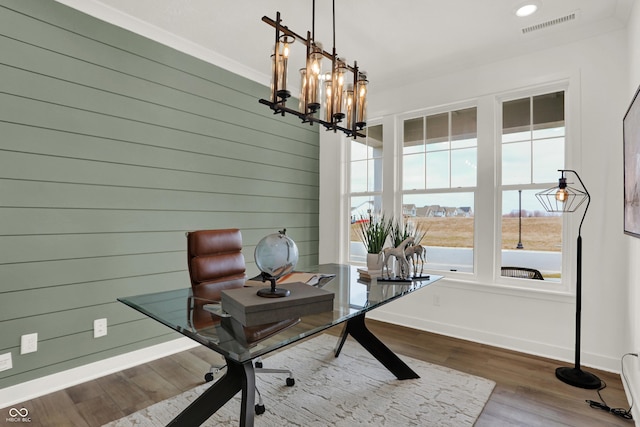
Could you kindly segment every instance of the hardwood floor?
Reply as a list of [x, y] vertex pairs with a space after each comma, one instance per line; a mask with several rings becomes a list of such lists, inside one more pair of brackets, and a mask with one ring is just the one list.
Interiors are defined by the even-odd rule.
[[[394, 325], [368, 320], [369, 328], [384, 342], [397, 353], [493, 380], [497, 384], [490, 399], [476, 424], [477, 427], [520, 426], [581, 426], [634, 426], [633, 421], [620, 418], [602, 410], [590, 408], [585, 399], [600, 401], [595, 390], [585, 390], [566, 385], [555, 378], [555, 367], [564, 365], [555, 361]], [[221, 357], [202, 346], [183, 352], [13, 406], [28, 409], [32, 426], [60, 427], [77, 426], [98, 426], [124, 416], [201, 384], [210, 364], [222, 362]], [[608, 384], [601, 394], [610, 407], [629, 409], [619, 375], [591, 370]], [[9, 408], [0, 410], [0, 421], [4, 421]], [[341, 329], [333, 328], [327, 332], [338, 335]]]

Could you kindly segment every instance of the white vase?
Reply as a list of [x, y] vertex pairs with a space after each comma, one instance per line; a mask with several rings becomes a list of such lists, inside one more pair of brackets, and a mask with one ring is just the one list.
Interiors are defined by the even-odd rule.
[[380, 271], [382, 270], [383, 262], [383, 257], [379, 254], [375, 254], [367, 253], [367, 270], [372, 271]]

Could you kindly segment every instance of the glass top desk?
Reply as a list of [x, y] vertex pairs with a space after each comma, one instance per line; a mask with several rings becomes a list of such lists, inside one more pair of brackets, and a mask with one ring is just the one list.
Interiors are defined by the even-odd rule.
[[240, 426], [253, 427], [255, 377], [253, 359], [344, 322], [344, 329], [336, 345], [335, 356], [339, 355], [346, 338], [350, 335], [366, 349], [399, 379], [417, 378], [419, 376], [367, 329], [364, 320], [366, 312], [425, 287], [443, 277], [434, 275], [409, 282], [382, 281], [374, 279], [370, 282], [359, 281], [356, 267], [345, 265], [328, 264], [318, 266], [315, 272], [336, 276], [332, 279], [322, 279], [317, 286], [334, 293], [333, 311], [329, 311], [302, 317], [293, 325], [274, 333], [270, 331], [265, 338], [256, 341], [248, 340], [244, 329], [240, 323], [220, 312], [216, 313], [202, 308], [204, 303], [216, 301], [204, 301], [195, 296], [190, 288], [141, 295], [117, 299], [125, 304], [213, 350], [225, 357], [227, 365], [226, 373], [168, 425], [189, 426], [200, 425], [235, 395], [238, 391], [242, 391]]

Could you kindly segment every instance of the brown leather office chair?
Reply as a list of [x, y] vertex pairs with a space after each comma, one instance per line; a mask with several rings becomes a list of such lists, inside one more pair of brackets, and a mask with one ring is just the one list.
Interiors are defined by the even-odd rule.
[[[220, 324], [224, 327], [223, 319], [208, 311], [203, 309], [204, 305], [213, 301], [220, 301], [222, 290], [244, 287], [246, 278], [244, 257], [242, 253], [242, 236], [239, 229], [220, 229], [216, 230], [200, 230], [186, 233], [188, 266], [193, 296], [190, 309], [191, 323], [195, 329], [210, 327]], [[291, 319], [262, 325], [241, 328], [242, 337], [237, 337], [245, 345], [252, 345], [282, 330], [298, 323], [300, 319]], [[273, 373], [288, 374], [286, 382], [287, 386], [293, 386], [295, 382], [291, 371], [284, 369], [271, 369], [263, 368], [261, 360], [257, 358], [255, 374]], [[212, 381], [214, 373], [220, 370], [221, 366], [212, 366], [210, 371], [205, 375], [205, 381]], [[259, 392], [256, 387], [259, 399], [255, 409], [257, 414], [264, 413], [264, 405]]]

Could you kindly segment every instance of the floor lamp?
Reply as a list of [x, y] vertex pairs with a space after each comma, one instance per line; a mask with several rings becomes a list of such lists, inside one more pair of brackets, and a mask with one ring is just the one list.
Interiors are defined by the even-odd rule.
[[[582, 248], [581, 229], [590, 201], [590, 196], [579, 175], [573, 170], [557, 170], [562, 173], [557, 186], [536, 194], [537, 198], [548, 212], [575, 212], [585, 201], [587, 202], [578, 231], [577, 244], [576, 309], [575, 367], [566, 367], [560, 367], [556, 369], [556, 377], [562, 381], [573, 386], [588, 389], [598, 389], [601, 385], [601, 380], [596, 376], [581, 369], [580, 362], [581, 313], [582, 285], [581, 281], [582, 275]], [[579, 181], [584, 191], [572, 187], [567, 184], [565, 173], [573, 173]]]

